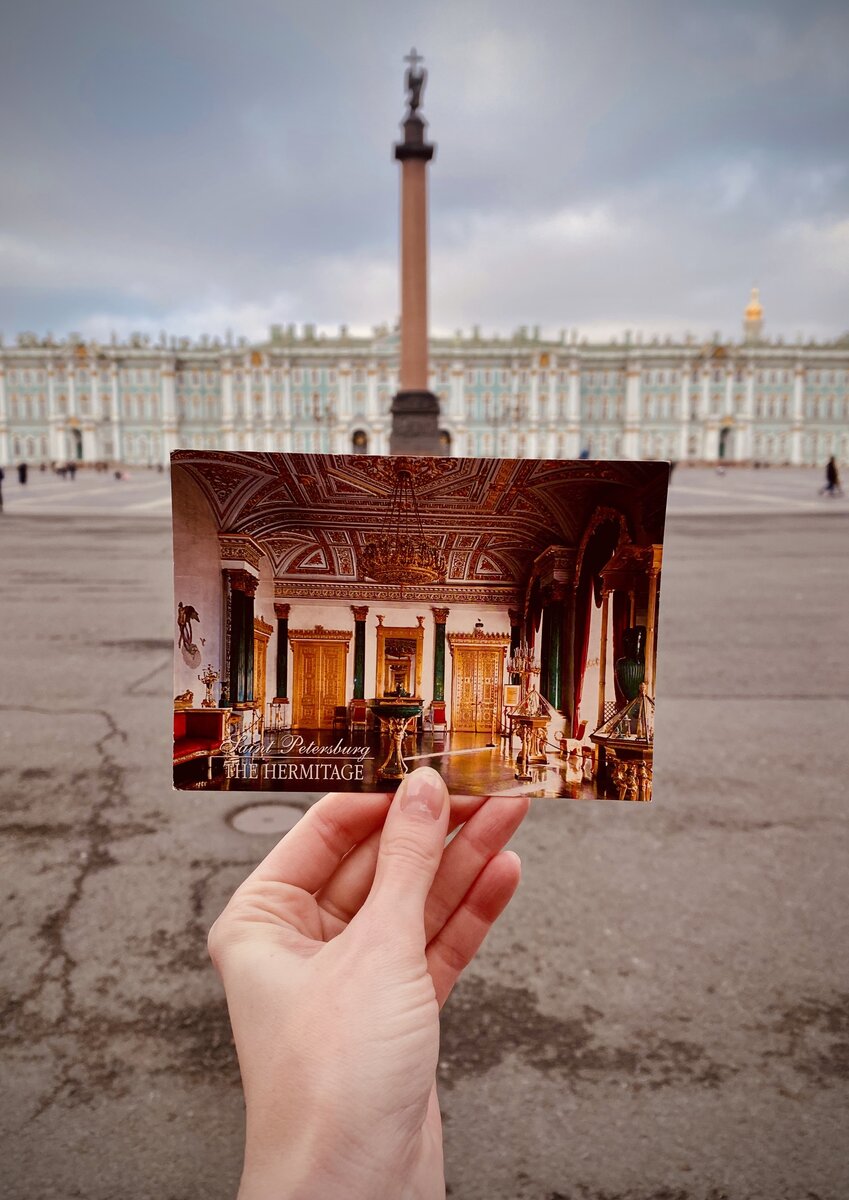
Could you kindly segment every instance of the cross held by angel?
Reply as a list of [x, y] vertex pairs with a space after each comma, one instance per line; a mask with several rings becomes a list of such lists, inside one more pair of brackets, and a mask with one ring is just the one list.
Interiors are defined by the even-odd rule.
[[404, 61], [409, 63], [405, 76], [405, 84], [408, 93], [407, 97], [410, 115], [415, 114], [420, 106], [423, 89], [427, 78], [427, 72], [420, 65], [424, 60], [413, 47], [409, 55], [405, 56]]

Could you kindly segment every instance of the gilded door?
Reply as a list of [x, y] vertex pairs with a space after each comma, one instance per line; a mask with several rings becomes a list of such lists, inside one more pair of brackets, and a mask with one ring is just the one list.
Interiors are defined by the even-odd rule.
[[345, 677], [347, 644], [343, 642], [293, 641], [294, 654], [293, 671], [294, 678], [293, 727], [319, 729], [332, 728], [335, 707], [345, 704]]
[[254, 656], [253, 660], [254, 666], [254, 700], [259, 711], [264, 714], [265, 710], [267, 651], [268, 637], [255, 632], [254, 639]]
[[453, 658], [453, 680], [452, 729], [456, 731], [468, 731], [487, 732], [499, 726], [502, 689], [503, 649], [487, 647], [456, 647]]

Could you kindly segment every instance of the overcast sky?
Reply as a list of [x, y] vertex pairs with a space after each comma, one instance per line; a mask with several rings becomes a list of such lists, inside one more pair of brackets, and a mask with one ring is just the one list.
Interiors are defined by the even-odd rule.
[[843, 0], [648, 0], [544, 3], [540, 0], [352, 3], [348, 0], [145, 0], [6, 0], [0, 41], [0, 330], [108, 337], [110, 330], [265, 337], [271, 322], [366, 329], [397, 318], [398, 167], [390, 152], [403, 112], [403, 56], [415, 43], [430, 71], [422, 107], [438, 151], [431, 169], [431, 325], [439, 333], [472, 326], [509, 334], [521, 323], [551, 332], [575, 326], [589, 338], [624, 331], [737, 335], [751, 284], [760, 284], [768, 333], [833, 337], [849, 329], [849, 5]]

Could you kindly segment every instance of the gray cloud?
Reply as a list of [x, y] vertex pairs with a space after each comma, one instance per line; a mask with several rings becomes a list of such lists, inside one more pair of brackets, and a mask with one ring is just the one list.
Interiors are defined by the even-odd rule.
[[849, 256], [849, 179], [846, 137], [849, 13], [844, 3], [751, 2], [531, 3], [436, 2], [411, 15], [388, 0], [360, 5], [176, 0], [133, 6], [35, 1], [7, 11], [0, 54], [0, 157], [0, 329], [103, 333], [114, 328], [262, 335], [271, 320], [367, 327], [396, 315], [397, 169], [390, 156], [402, 111], [401, 56], [414, 41], [426, 55], [430, 75], [424, 106], [438, 151], [432, 170], [432, 324], [441, 331], [475, 324], [509, 333], [519, 323], [602, 332], [631, 327], [656, 332], [736, 333], [751, 282], [760, 283], [770, 331], [832, 336], [845, 330]]

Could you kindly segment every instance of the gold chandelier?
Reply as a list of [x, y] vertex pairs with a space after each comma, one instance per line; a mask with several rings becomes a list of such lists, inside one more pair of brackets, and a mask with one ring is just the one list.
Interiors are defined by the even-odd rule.
[[446, 569], [445, 557], [437, 541], [426, 536], [413, 485], [412, 473], [407, 467], [399, 466], [395, 472], [396, 478], [387, 515], [379, 533], [367, 535], [359, 555], [362, 577], [378, 583], [402, 585], [434, 583], [444, 580]]

